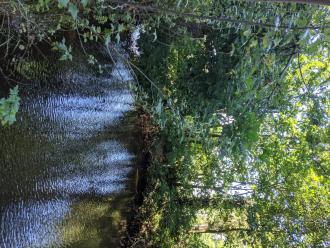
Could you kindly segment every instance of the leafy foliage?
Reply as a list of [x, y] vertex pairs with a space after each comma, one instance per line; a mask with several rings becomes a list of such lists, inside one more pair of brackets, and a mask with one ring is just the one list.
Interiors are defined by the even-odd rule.
[[[0, 36], [0, 44], [6, 44], [4, 60], [11, 62], [11, 55], [19, 50], [29, 50], [38, 42], [51, 41], [61, 60], [72, 60], [70, 39], [62, 39], [69, 31], [77, 36], [83, 50], [85, 43], [103, 41], [107, 47], [112, 41], [120, 42], [126, 34], [133, 33], [136, 29], [145, 30], [138, 44], [142, 53], [127, 62], [134, 70], [139, 81], [138, 91], [140, 104], [153, 118], [160, 131], [158, 140], [150, 151], [153, 159], [149, 169], [148, 191], [140, 210], [144, 218], [140, 236], [146, 246], [161, 247], [205, 247], [214, 245], [220, 247], [320, 247], [329, 245], [329, 215], [329, 103], [329, 7], [296, 4], [233, 0], [219, 1], [162, 1], [88, 1], [44, 0], [37, 3], [25, 2], [19, 5], [14, 1], [4, 5], [5, 16], [23, 9], [20, 24], [11, 30], [4, 30]], [[86, 61], [92, 64], [98, 63], [91, 54], [86, 54]], [[2, 113], [8, 112], [8, 108], [3, 107]], [[11, 39], [9, 33], [15, 37], [15, 42]]]
[[15, 117], [19, 107], [19, 102], [20, 98], [18, 96], [18, 88], [16, 85], [16, 87], [10, 90], [10, 94], [8, 98], [4, 98], [0, 99], [0, 119], [1, 123], [3, 126], [12, 124], [16, 121], [16, 117]]
[[[152, 113], [161, 130], [161, 136], [166, 138], [166, 160], [160, 165], [156, 162], [149, 172], [153, 178], [150, 182], [151, 191], [146, 200], [146, 204], [155, 204], [157, 218], [152, 218], [151, 241], [155, 247], [202, 247], [203, 240], [211, 246], [217, 243], [219, 247], [283, 247], [321, 247], [329, 242], [329, 194], [329, 160], [328, 156], [329, 146], [329, 95], [327, 67], [328, 59], [326, 29], [305, 30], [301, 26], [323, 26], [328, 10], [321, 7], [312, 8], [300, 5], [250, 3], [250, 7], [240, 2], [221, 2], [221, 4], [189, 2], [188, 6], [176, 9], [178, 17], [163, 19], [157, 29], [157, 40], [153, 41], [152, 34], [146, 33], [140, 43], [143, 54], [136, 63], [148, 77], [140, 76], [140, 82], [145, 93], [140, 96], [147, 111]], [[242, 22], [225, 22], [212, 19], [215, 12]], [[258, 20], [257, 24], [247, 24], [245, 20]], [[197, 15], [181, 15], [192, 12]], [[319, 207], [321, 211], [312, 211]]]

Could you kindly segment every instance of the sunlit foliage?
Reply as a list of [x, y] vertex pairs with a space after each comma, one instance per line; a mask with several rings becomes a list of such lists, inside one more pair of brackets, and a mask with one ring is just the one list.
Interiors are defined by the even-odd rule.
[[[12, 44], [1, 48], [5, 51], [5, 62], [11, 61], [11, 54], [28, 50], [38, 42], [49, 42], [51, 47], [58, 52], [59, 60], [73, 60], [70, 36], [64, 34], [73, 32], [84, 50], [84, 42], [103, 42], [107, 45], [124, 40], [138, 28], [141, 36], [137, 45], [140, 52], [127, 61], [138, 79], [138, 104], [153, 117], [154, 123], [160, 130], [151, 150], [152, 160], [149, 169], [146, 196], [140, 210], [142, 218], [140, 232], [131, 243], [157, 247], [324, 247], [329, 246], [329, 203], [329, 142], [330, 138], [329, 119], [329, 41], [330, 37], [329, 8], [324, 6], [254, 1], [229, 0], [225, 1], [184, 1], [178, 0], [162, 1], [87, 1], [47, 0], [36, 3], [27, 1], [19, 5], [13, 1], [4, 8], [11, 15], [20, 15], [22, 21], [11, 29], [14, 38], [9, 38], [7, 29], [1, 35], [0, 44]], [[86, 61], [97, 64], [92, 54], [86, 53]]]

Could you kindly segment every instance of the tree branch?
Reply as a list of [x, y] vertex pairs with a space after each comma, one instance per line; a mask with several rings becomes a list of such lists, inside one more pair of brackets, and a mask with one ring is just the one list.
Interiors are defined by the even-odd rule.
[[[330, 4], [330, 0], [261, 0], [258, 2], [271, 2], [288, 3], [295, 3], [306, 4], [321, 5], [325, 5], [329, 6]], [[246, 1], [250, 1], [252, 0], [248, 0]]]
[[[139, 9], [148, 13], [155, 13], [159, 14], [163, 13], [167, 15], [172, 15], [180, 17], [188, 17], [196, 19], [202, 21], [208, 21], [225, 22], [229, 23], [240, 24], [250, 26], [257, 26], [265, 28], [272, 28], [290, 30], [302, 30], [311, 29], [315, 30], [322, 29], [326, 29], [330, 28], [330, 25], [318, 26], [308, 25], [310, 26], [302, 26], [298, 27], [282, 25], [277, 25], [269, 23], [263, 23], [255, 21], [245, 20], [233, 19], [226, 16], [214, 16], [198, 15], [193, 13], [189, 13], [181, 12], [175, 10], [163, 8], [156, 7], [148, 5], [145, 5], [114, 0], [110, 0], [109, 3], [116, 4], [121, 4], [123, 8], [130, 9]], [[325, 2], [329, 2], [330, 6], [330, 0], [325, 0]], [[294, 1], [289, 1], [292, 2]]]

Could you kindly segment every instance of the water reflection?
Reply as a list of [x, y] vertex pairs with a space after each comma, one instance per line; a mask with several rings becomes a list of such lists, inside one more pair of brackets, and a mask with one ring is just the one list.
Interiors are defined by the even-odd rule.
[[7, 248], [12, 247], [46, 247], [51, 244], [59, 247], [61, 244], [61, 240], [58, 227], [57, 227], [65, 216], [69, 211], [69, 201], [52, 200], [54, 201], [49, 201], [21, 202], [9, 204], [6, 208], [1, 210], [2, 214], [1, 221], [1, 234], [0, 238], [1, 242], [1, 247]]
[[[113, 75], [99, 77], [76, 74], [71, 75], [70, 87], [75, 89], [65, 93], [66, 83], [63, 88], [42, 90], [33, 92], [27, 88], [17, 123], [11, 129], [0, 129], [0, 247], [115, 247], [118, 243], [118, 230], [120, 226], [122, 210], [131, 195], [125, 191], [128, 177], [135, 159], [131, 140], [136, 131], [132, 123], [124, 122], [122, 118], [133, 108], [133, 97], [126, 81], [132, 78], [121, 65]], [[71, 82], [80, 82], [77, 87]], [[118, 82], [112, 79], [120, 79], [125, 81]]]

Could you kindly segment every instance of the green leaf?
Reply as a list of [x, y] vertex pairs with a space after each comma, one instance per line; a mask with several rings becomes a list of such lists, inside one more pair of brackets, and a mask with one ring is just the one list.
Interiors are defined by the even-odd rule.
[[246, 82], [248, 89], [252, 89], [253, 85], [253, 80], [250, 76], [249, 78], [247, 78]]
[[78, 9], [76, 5], [71, 3], [69, 3], [69, 5], [68, 10], [71, 15], [74, 19], [77, 19], [78, 13]]
[[159, 114], [159, 116], [162, 112], [162, 110], [163, 104], [161, 99], [159, 99], [157, 106], [156, 104], [156, 109], [155, 109], [157, 114]]
[[59, 60], [62, 61], [64, 61], [68, 59], [66, 54], [63, 54], [60, 58]]
[[120, 41], [120, 33], [117, 33], [116, 38], [117, 43], [121, 42]]
[[248, 29], [247, 30], [243, 32], [243, 35], [247, 37], [249, 37], [251, 33], [251, 31], [252, 30]]
[[81, 0], [81, 2], [84, 8], [85, 7], [86, 7], [89, 2], [89, 0]]
[[119, 33], [124, 31], [125, 30], [125, 26], [123, 24], [119, 24], [117, 28], [117, 29]]
[[250, 44], [250, 48], [251, 46], [252, 48], [257, 46], [258, 45], [258, 41], [255, 39], [253, 39]]
[[266, 49], [267, 49], [269, 45], [267, 36], [264, 36], [263, 38], [262, 45], [263, 43], [263, 48]]
[[88, 62], [89, 64], [93, 64], [94, 65], [97, 61], [93, 55], [89, 55]]
[[153, 41], [154, 43], [157, 39], [157, 34], [156, 29], [153, 33], [154, 37]]
[[69, 2], [69, 0], [58, 0], [58, 7], [60, 8], [67, 7], [67, 6]]
[[110, 43], [111, 39], [111, 35], [112, 33], [110, 29], [105, 29], [105, 36], [103, 37], [105, 37], [104, 41], [105, 45], [108, 45]]
[[231, 43], [232, 48], [230, 52], [230, 56], [234, 56], [233, 55], [235, 51], [235, 47], [233, 42], [232, 45]]
[[275, 47], [276, 46], [278, 46], [282, 39], [278, 37], [277, 36], [274, 40]]

